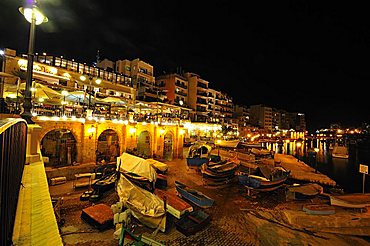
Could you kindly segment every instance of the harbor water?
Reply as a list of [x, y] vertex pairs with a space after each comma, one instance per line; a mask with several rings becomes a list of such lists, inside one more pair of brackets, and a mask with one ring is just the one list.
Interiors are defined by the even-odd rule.
[[[365, 175], [360, 172], [360, 164], [368, 166], [370, 170], [370, 143], [369, 138], [365, 138], [358, 140], [348, 141], [349, 158], [348, 159], [334, 158], [330, 155], [332, 150], [328, 147], [333, 145], [333, 140], [328, 140], [310, 139], [303, 142], [299, 148], [295, 142], [273, 143], [263, 143], [263, 147], [278, 153], [293, 155], [332, 179], [337, 182], [338, 188], [342, 189], [347, 193], [363, 193], [361, 192], [370, 193], [370, 175]], [[310, 160], [308, 153], [308, 149], [319, 148], [315, 160]]]

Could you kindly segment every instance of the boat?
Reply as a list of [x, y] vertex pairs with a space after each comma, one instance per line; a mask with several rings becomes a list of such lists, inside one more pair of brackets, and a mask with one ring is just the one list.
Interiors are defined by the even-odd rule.
[[348, 149], [346, 146], [337, 145], [335, 146], [334, 146], [331, 154], [333, 158], [338, 158], [347, 159], [349, 158]]
[[303, 200], [312, 199], [318, 195], [323, 193], [323, 188], [321, 185], [314, 183], [309, 183], [305, 184], [295, 184], [291, 186], [287, 187], [287, 189], [286, 196], [287, 200]]
[[178, 181], [175, 181], [176, 192], [179, 197], [185, 199], [185, 200], [202, 208], [207, 208], [212, 207], [215, 201], [211, 198], [200, 192], [194, 189], [190, 188], [186, 185]]
[[186, 157], [188, 167], [193, 168], [200, 168], [202, 164], [209, 163], [209, 156], [211, 152], [212, 148], [211, 146], [205, 143], [200, 142], [196, 142], [191, 146], [189, 148], [187, 158]]
[[122, 174], [124, 176], [134, 184], [138, 186], [151, 192], [153, 192], [154, 191], [155, 183], [152, 182], [147, 178], [132, 172], [125, 171], [121, 171], [120, 174]]
[[193, 208], [189, 203], [182, 199], [177, 196], [176, 194], [169, 191], [158, 189], [154, 189], [154, 194], [161, 198], [164, 201], [166, 201], [167, 211], [168, 212], [176, 218], [179, 219], [186, 213], [192, 212]]
[[307, 214], [318, 215], [326, 215], [335, 214], [335, 207], [332, 206], [327, 204], [306, 204], [304, 205], [303, 206], [303, 212], [304, 210]]
[[165, 205], [162, 199], [156, 195], [134, 184], [124, 176], [120, 174], [120, 177], [117, 183], [116, 189], [119, 199], [127, 208], [131, 210], [132, 215], [143, 224], [151, 228], [161, 230], [159, 231], [165, 232], [166, 228], [166, 212]]
[[245, 147], [252, 148], [262, 148], [262, 143], [260, 142], [241, 142], [240, 144]]
[[288, 178], [291, 172], [282, 167], [275, 167], [271, 168], [267, 166], [259, 166], [256, 170], [256, 172], [252, 174], [248, 174], [243, 172], [238, 172], [238, 177], [239, 183], [243, 185], [249, 189], [252, 189], [258, 191], [267, 192], [275, 190], [283, 186], [285, 182]]
[[144, 159], [124, 152], [121, 156], [117, 157], [117, 161], [118, 171], [122, 175], [124, 176], [136, 185], [140, 186], [140, 187], [152, 192], [154, 191], [155, 183], [157, 179], [157, 173], [155, 169], [151, 160]]
[[329, 196], [331, 205], [336, 206], [347, 208], [361, 208], [370, 207], [370, 193], [353, 193], [349, 194], [338, 195], [328, 194], [324, 194], [328, 196]]
[[179, 221], [175, 222], [176, 229], [182, 233], [186, 236], [189, 236], [194, 234], [200, 231], [205, 228], [209, 223], [210, 225], [211, 217], [211, 216], [201, 210], [196, 210], [187, 214], [182, 218]]
[[110, 174], [103, 176], [91, 184], [91, 188], [99, 193], [102, 193], [112, 189], [116, 186], [115, 185], [117, 178], [117, 174], [115, 173], [110, 173]]
[[237, 147], [240, 142], [240, 140], [238, 139], [224, 140], [220, 139], [216, 141], [216, 145], [220, 147], [229, 148], [237, 148]]

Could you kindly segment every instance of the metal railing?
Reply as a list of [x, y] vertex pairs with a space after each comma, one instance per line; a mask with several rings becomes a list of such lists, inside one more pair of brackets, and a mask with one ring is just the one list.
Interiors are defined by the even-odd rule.
[[12, 245], [12, 237], [19, 193], [26, 156], [27, 130], [27, 124], [25, 120], [21, 119], [11, 119], [9, 118], [0, 120], [0, 222], [1, 226], [0, 235], [0, 245]]

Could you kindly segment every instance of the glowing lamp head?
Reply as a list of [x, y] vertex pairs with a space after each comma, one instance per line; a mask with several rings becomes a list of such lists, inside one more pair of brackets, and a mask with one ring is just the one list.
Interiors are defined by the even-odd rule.
[[24, 16], [27, 21], [31, 23], [32, 23], [32, 19], [34, 19], [36, 25], [39, 25], [48, 21], [48, 18], [35, 6], [29, 6], [25, 7], [20, 7], [19, 10]]

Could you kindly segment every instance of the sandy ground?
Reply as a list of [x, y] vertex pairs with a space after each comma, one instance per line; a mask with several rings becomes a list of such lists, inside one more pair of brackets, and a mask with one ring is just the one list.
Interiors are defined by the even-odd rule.
[[[169, 167], [168, 176], [168, 190], [174, 191], [174, 181], [178, 180], [194, 188], [215, 199], [214, 207], [202, 210], [211, 216], [211, 223], [203, 230], [193, 235], [186, 237], [176, 229], [174, 223], [176, 219], [169, 214], [165, 233], [159, 232], [154, 235], [154, 230], [141, 225], [137, 220], [132, 222], [137, 225], [134, 232], [138, 235], [142, 234], [168, 245], [337, 245], [370, 245], [369, 238], [358, 237], [339, 234], [315, 232], [298, 228], [288, 224], [281, 210], [290, 209], [285, 201], [285, 196], [282, 190], [257, 195], [253, 197], [248, 197], [245, 189], [235, 182], [224, 187], [216, 188], [205, 187], [200, 174], [195, 170], [187, 168], [185, 159], [166, 162]], [[86, 188], [74, 190], [71, 181], [64, 184], [50, 187], [51, 197], [63, 196], [63, 203], [61, 207], [61, 216], [66, 222], [60, 226], [61, 235], [65, 245], [99, 245], [103, 246], [118, 245], [118, 240], [113, 238], [113, 228], [101, 232], [81, 220], [81, 212], [83, 208], [93, 205], [90, 201], [79, 201], [80, 196]], [[110, 205], [118, 201], [117, 193], [113, 190], [106, 194], [98, 203], [105, 203]]]

